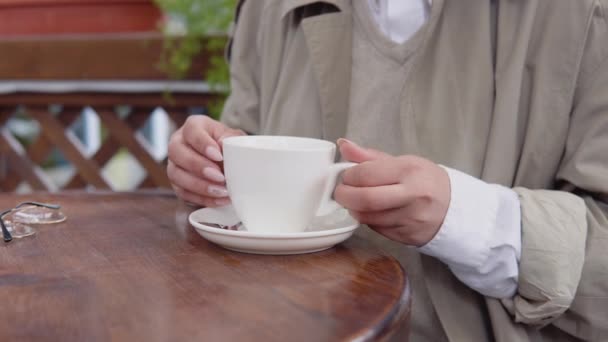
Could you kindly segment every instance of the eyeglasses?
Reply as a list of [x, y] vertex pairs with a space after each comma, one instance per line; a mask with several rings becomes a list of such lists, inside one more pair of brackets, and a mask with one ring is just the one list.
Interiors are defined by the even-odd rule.
[[2, 231], [4, 242], [10, 242], [14, 238], [20, 238], [32, 235], [36, 232], [34, 228], [29, 225], [34, 224], [47, 224], [64, 222], [68, 218], [59, 210], [61, 206], [54, 204], [42, 203], [36, 202], [23, 202], [13, 208], [0, 213], [0, 224]]

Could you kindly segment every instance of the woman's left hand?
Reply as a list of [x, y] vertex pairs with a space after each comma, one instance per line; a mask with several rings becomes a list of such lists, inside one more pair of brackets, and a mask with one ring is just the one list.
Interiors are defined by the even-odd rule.
[[395, 157], [378, 151], [363, 148], [345, 139], [339, 139], [338, 144], [343, 158], [360, 164], [343, 172], [341, 184], [337, 186], [334, 195], [335, 200], [349, 211], [354, 218], [381, 234], [393, 240], [409, 245], [420, 247], [431, 241], [441, 227], [449, 206], [451, 197], [449, 176], [442, 167], [424, 158], [408, 155]]

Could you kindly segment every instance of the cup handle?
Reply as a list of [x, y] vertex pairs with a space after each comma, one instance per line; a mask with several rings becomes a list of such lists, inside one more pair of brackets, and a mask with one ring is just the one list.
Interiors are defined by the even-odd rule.
[[330, 166], [324, 191], [319, 208], [317, 212], [317, 216], [325, 216], [342, 207], [332, 198], [333, 192], [334, 192], [339, 175], [345, 170], [358, 164], [349, 162], [344, 162], [342, 163], [337, 163]]

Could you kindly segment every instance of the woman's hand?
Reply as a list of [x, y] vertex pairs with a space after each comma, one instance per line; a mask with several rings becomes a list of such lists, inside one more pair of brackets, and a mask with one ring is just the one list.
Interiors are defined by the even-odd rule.
[[179, 197], [188, 202], [208, 207], [222, 206], [230, 203], [225, 185], [225, 180], [222, 169], [223, 156], [221, 150], [221, 140], [227, 137], [232, 136], [246, 135], [243, 131], [232, 129], [206, 116], [195, 115], [189, 117], [183, 126], [176, 131], [171, 137], [168, 150], [168, 160], [167, 174], [174, 190]]
[[337, 186], [334, 195], [336, 201], [350, 211], [351, 215], [361, 223], [367, 225], [379, 233], [393, 240], [409, 245], [420, 247], [429, 242], [439, 230], [447, 213], [451, 197], [449, 176], [445, 170], [438, 165], [426, 159], [414, 156], [404, 156], [394, 157], [378, 151], [363, 148], [345, 139], [339, 139], [338, 144], [343, 158], [360, 164], [345, 171], [342, 175], [342, 184]]

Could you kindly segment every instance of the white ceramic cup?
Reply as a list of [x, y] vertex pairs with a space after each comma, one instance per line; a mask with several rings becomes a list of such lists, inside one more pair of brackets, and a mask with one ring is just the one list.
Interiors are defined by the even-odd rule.
[[291, 233], [304, 231], [315, 217], [328, 214], [341, 207], [331, 198], [340, 172], [356, 164], [350, 163], [334, 163], [336, 148], [334, 143], [316, 139], [279, 136], [240, 136], [223, 139], [224, 171], [228, 190], [234, 209], [248, 231], [267, 233]]

